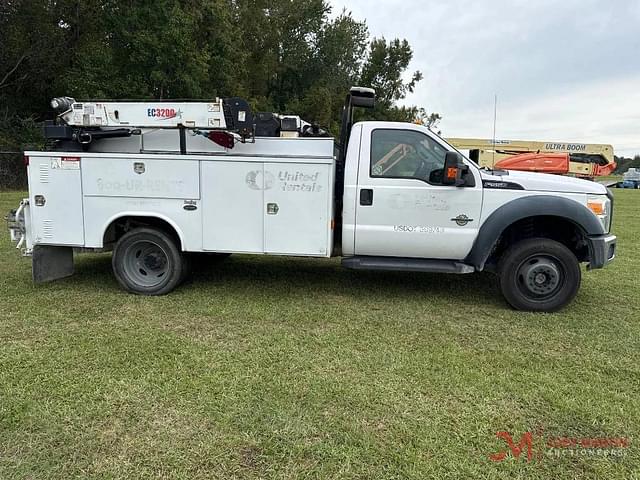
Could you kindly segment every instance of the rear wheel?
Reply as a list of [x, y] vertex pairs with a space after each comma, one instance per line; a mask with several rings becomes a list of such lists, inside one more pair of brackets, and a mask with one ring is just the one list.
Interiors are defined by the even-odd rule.
[[145, 227], [131, 230], [119, 239], [113, 252], [112, 263], [114, 274], [121, 286], [126, 290], [133, 293], [145, 295], [163, 295], [170, 292], [180, 284], [188, 269], [182, 254], [171, 237], [161, 230]]
[[579, 262], [573, 253], [564, 245], [556, 241], [543, 238], [535, 238], [521, 241], [510, 248], [502, 257], [498, 266], [501, 291], [510, 305], [519, 310], [549, 312], [560, 310], [574, 299], [579, 289], [581, 281], [581, 272]]

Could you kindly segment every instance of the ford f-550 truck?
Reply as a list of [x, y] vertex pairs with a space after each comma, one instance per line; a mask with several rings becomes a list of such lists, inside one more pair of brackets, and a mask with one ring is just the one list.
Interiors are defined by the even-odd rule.
[[124, 289], [137, 294], [158, 295], [169, 293], [186, 277], [189, 252], [325, 257], [340, 256], [346, 268], [465, 274], [487, 270], [497, 273], [504, 298], [517, 310], [556, 311], [571, 302], [580, 287], [582, 262], [590, 268], [602, 268], [615, 257], [616, 237], [610, 233], [613, 199], [604, 185], [568, 177], [481, 168], [423, 125], [374, 121], [353, 123], [354, 107], [372, 107], [375, 100], [373, 90], [355, 87], [347, 94], [339, 142], [298, 117], [252, 112], [244, 100], [233, 98], [204, 102], [77, 102], [69, 97], [55, 98], [51, 105], [59, 112], [58, 119], [45, 125], [45, 134], [55, 145], [47, 151], [25, 151], [30, 194], [8, 218], [12, 237], [31, 258], [34, 282], [50, 281], [73, 274], [74, 251], [111, 251], [114, 274]]

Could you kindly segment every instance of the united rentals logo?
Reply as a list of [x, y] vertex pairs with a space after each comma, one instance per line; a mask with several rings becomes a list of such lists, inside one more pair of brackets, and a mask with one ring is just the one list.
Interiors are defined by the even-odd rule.
[[177, 110], [173, 108], [148, 108], [147, 113], [148, 117], [155, 118], [161, 120], [166, 120], [176, 118], [182, 118], [182, 110]]
[[245, 182], [248, 187], [253, 190], [268, 190], [272, 189], [274, 185], [275, 179], [274, 175], [270, 172], [267, 171], [265, 172], [258, 170], [254, 170], [247, 173], [245, 177]]

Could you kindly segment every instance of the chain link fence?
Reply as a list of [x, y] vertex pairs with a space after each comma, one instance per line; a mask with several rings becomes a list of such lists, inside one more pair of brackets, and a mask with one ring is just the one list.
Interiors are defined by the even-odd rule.
[[26, 168], [24, 164], [23, 156], [22, 152], [0, 151], [0, 191], [11, 190], [27, 190], [27, 183]]

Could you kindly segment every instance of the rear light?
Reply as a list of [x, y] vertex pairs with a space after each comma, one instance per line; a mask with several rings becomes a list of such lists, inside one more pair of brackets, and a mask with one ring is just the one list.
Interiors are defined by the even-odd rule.
[[29, 156], [25, 155], [23, 157], [24, 164], [25, 166], [29, 166]]
[[231, 133], [223, 131], [209, 131], [207, 137], [212, 141], [220, 146], [231, 150], [234, 146], [234, 137]]

